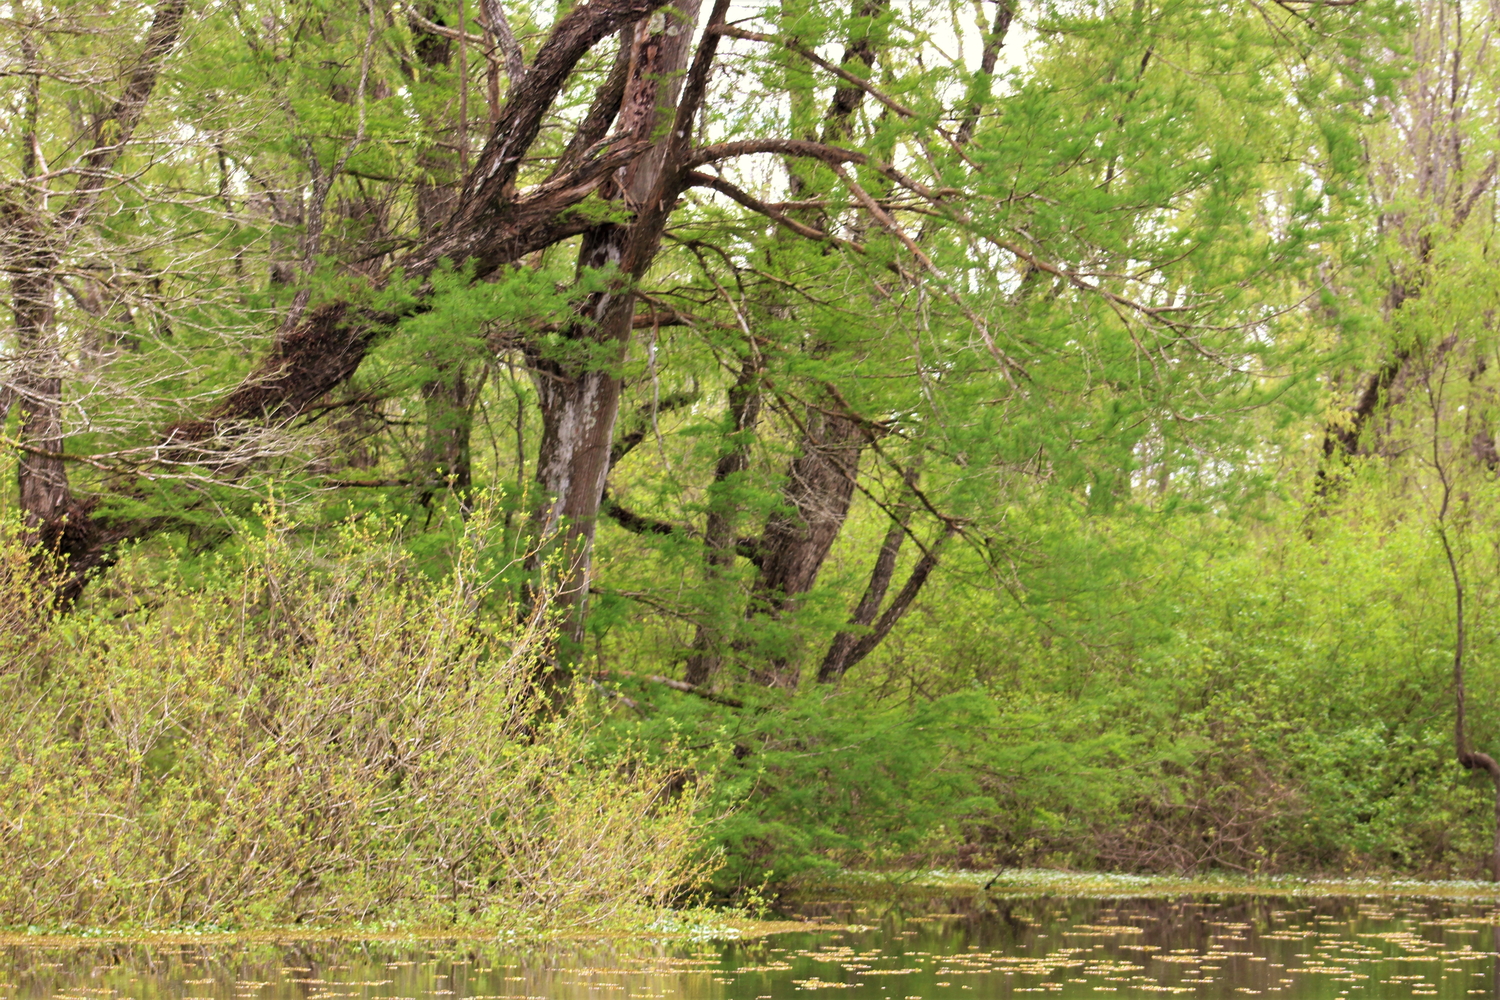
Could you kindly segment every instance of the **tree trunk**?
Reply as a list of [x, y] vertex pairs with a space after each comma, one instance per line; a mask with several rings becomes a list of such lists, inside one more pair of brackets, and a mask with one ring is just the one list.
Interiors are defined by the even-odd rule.
[[432, 484], [425, 488], [429, 496], [436, 484], [446, 484], [461, 499], [472, 489], [471, 441], [474, 407], [482, 390], [486, 372], [482, 367], [460, 363], [452, 366], [446, 379], [429, 381], [421, 388], [425, 406], [425, 435], [422, 452], [422, 474]]
[[662, 201], [676, 201], [677, 192], [663, 189], [673, 137], [658, 138], [674, 117], [699, 10], [699, 0], [681, 0], [666, 7], [661, 16], [638, 22], [628, 35], [631, 48], [630, 71], [619, 106], [615, 134], [645, 142], [656, 138], [655, 145], [618, 172], [600, 194], [637, 214], [631, 223], [600, 223], [585, 233], [579, 252], [577, 273], [612, 271], [620, 276], [613, 287], [590, 295], [554, 350], [531, 350], [542, 420], [537, 475], [543, 502], [536, 524], [543, 542], [554, 542], [563, 566], [553, 594], [567, 614], [563, 635], [574, 644], [582, 642], [594, 535], [606, 479], [622, 389], [619, 368], [624, 359], [634, 316], [633, 282], [645, 273], [656, 253], [671, 208]]
[[[597, 511], [607, 476], [621, 389], [617, 368], [624, 356], [625, 339], [606, 330], [606, 322], [623, 308], [617, 300], [630, 298], [630, 290], [619, 289], [591, 295], [592, 324], [584, 320], [567, 330], [564, 346], [576, 357], [535, 356], [531, 359], [542, 422], [536, 478], [544, 499], [536, 527], [540, 538], [565, 540], [563, 582], [558, 597], [571, 610], [566, 635], [575, 642], [582, 640], [582, 623]], [[607, 224], [585, 234], [579, 260], [579, 271], [620, 266], [628, 231], [622, 226]]]
[[[1493, 839], [1489, 865], [1493, 881], [1500, 882], [1500, 763], [1488, 754], [1470, 748], [1467, 742], [1465, 665], [1466, 645], [1465, 591], [1455, 554], [1445, 526], [1440, 523], [1438, 533], [1445, 555], [1454, 588], [1455, 616], [1455, 641], [1453, 663], [1455, 710], [1455, 749], [1458, 762], [1466, 769], [1482, 769], [1488, 774], [1494, 786], [1495, 792]], [[1445, 481], [1442, 510], [1439, 515], [1440, 522], [1445, 518], [1449, 503], [1451, 488]]]
[[[750, 615], [778, 619], [796, 607], [798, 597], [811, 590], [848, 513], [865, 434], [852, 418], [809, 409], [798, 454], [790, 469], [782, 500], [791, 513], [770, 518], [760, 545], [764, 560], [750, 602]], [[875, 647], [915, 597], [915, 590], [884, 628], [862, 638], [848, 632], [837, 636], [819, 671], [820, 679], [835, 679]], [[851, 624], [869, 626], [889, 584], [905, 528], [897, 524], [884, 542], [867, 592], [855, 611]], [[855, 114], [866, 98], [864, 88], [850, 85], [837, 87], [823, 120], [823, 142], [841, 142], [851, 134]], [[840, 66], [862, 77], [869, 76], [879, 56], [877, 36], [869, 30], [847, 42]], [[767, 665], [752, 671], [752, 678], [770, 686], [796, 688], [801, 674], [790, 649], [772, 654]], [[1014, 13], [1012, 0], [1001, 0], [981, 55], [981, 71], [992, 73]], [[871, 26], [888, 8], [887, 0], [855, 0], [852, 15]], [[969, 141], [987, 95], [976, 94], [966, 109], [959, 142]], [[792, 190], [800, 197], [807, 197], [807, 182], [792, 169]], [[913, 576], [918, 590], [932, 567], [927, 566]], [[808, 217], [826, 230], [828, 220]]]
[[[454, 201], [453, 211], [433, 236], [395, 263], [407, 281], [422, 282], [445, 260], [472, 264], [477, 281], [537, 250], [588, 231], [592, 224], [575, 216], [563, 217], [567, 210], [590, 196], [610, 173], [629, 164], [642, 152], [641, 144], [617, 143], [586, 161], [565, 154], [553, 176], [520, 197], [515, 182], [524, 157], [576, 63], [602, 39], [662, 6], [662, 0], [598, 0], [572, 8], [556, 22], [521, 83], [514, 84], [486, 145]], [[347, 301], [334, 301], [308, 312], [293, 331], [281, 337], [252, 374], [224, 396], [205, 419], [168, 428], [168, 441], [197, 442], [234, 430], [235, 425], [297, 415], [353, 374], [374, 342], [402, 316], [354, 307]], [[600, 138], [614, 114], [597, 123], [592, 112], [579, 131], [598, 126]]]
[[[67, 470], [60, 456], [64, 447], [61, 419], [61, 358], [51, 341], [55, 303], [55, 280], [60, 263], [44, 229], [43, 211], [36, 185], [27, 185], [15, 206], [8, 206], [10, 229], [5, 264], [11, 278], [11, 303], [16, 333], [20, 367], [10, 387], [21, 416], [18, 474], [19, 505], [32, 542], [40, 541], [41, 529], [61, 515], [69, 499]], [[28, 31], [22, 43], [22, 60], [32, 73], [24, 102], [23, 173], [30, 179], [39, 169], [40, 72], [37, 39]]]
[[[153, 91], [162, 62], [177, 43], [186, 0], [166, 0], [157, 7], [136, 60], [123, 75], [123, 86], [115, 101], [94, 116], [75, 139], [74, 148], [83, 150], [72, 164], [78, 182], [53, 217], [47, 218], [35, 185], [3, 210], [11, 232], [4, 255], [6, 268], [12, 274], [11, 293], [21, 368], [10, 389], [21, 413], [18, 483], [19, 503], [31, 540], [66, 556], [89, 549], [95, 527], [88, 523], [88, 506], [72, 500], [64, 458], [63, 405], [65, 361], [54, 322], [56, 288], [64, 253], [78, 238], [111, 181], [111, 171], [131, 139]], [[25, 96], [23, 174], [33, 178], [38, 172], [41, 67], [39, 44], [28, 32], [21, 56], [32, 75]], [[65, 601], [81, 582], [76, 566], [70, 581], [60, 581]]]
[[[428, 502], [439, 484], [447, 483], [462, 500], [472, 487], [471, 445], [473, 414], [485, 377], [484, 369], [464, 358], [447, 359], [435, 365], [437, 376], [421, 385], [426, 433], [417, 465], [423, 503]], [[458, 157], [441, 143], [453, 131], [447, 123], [429, 120], [426, 124], [435, 141], [417, 156], [421, 175], [415, 187], [415, 207], [419, 236], [430, 240], [454, 211], [461, 181]], [[413, 50], [424, 67], [448, 66], [453, 52], [450, 40], [429, 30], [412, 18]], [[435, 22], [440, 16], [435, 4], [427, 3], [421, 13], [428, 22]], [[513, 69], [513, 78], [522, 75]]]
[[[61, 456], [65, 445], [62, 422], [63, 358], [54, 341], [53, 314], [57, 260], [44, 250], [23, 253], [21, 260], [10, 261], [12, 305], [22, 366], [13, 385], [21, 417], [18, 469], [19, 504], [33, 541], [41, 541], [44, 528], [66, 514], [70, 501], [68, 472]], [[45, 239], [37, 234], [28, 234], [38, 240]]]
[[[783, 493], [784, 510], [769, 518], [761, 540], [762, 564], [750, 601], [750, 615], [776, 621], [798, 608], [798, 598], [811, 590], [847, 515], [857, 477], [857, 466], [864, 441], [863, 431], [853, 419], [809, 407], [805, 420], [801, 454], [793, 461]], [[801, 674], [792, 650], [776, 650], [765, 666], [752, 669], [753, 680], [769, 686], [795, 690]]]
[[[761, 407], [760, 379], [762, 370], [756, 345], [752, 342], [746, 346], [750, 353], [742, 363], [738, 377], [729, 392], [729, 446], [719, 457], [708, 493], [709, 507], [706, 518], [704, 538], [706, 550], [706, 584], [711, 594], [717, 592], [736, 560], [739, 528], [738, 505], [733, 496], [734, 480], [749, 468], [751, 437], [757, 424]], [[721, 647], [724, 640], [722, 629], [710, 621], [698, 624], [685, 671], [686, 683], [701, 688], [713, 679], [722, 661]]]

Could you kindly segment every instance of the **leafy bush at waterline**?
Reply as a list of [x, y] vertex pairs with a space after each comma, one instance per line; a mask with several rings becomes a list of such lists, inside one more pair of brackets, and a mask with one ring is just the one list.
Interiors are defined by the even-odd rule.
[[200, 587], [156, 592], [118, 619], [84, 613], [48, 620], [25, 555], [11, 533], [0, 550], [0, 858], [0, 923], [8, 925], [247, 924], [336, 919], [392, 919], [423, 923], [598, 923], [668, 900], [703, 876], [697, 808], [704, 790], [658, 750], [650, 762], [626, 745], [602, 760], [574, 712], [539, 714], [535, 681], [543, 635], [479, 607], [485, 599], [480, 515], [467, 525], [448, 572], [438, 582], [419, 572], [383, 528], [350, 529], [339, 540], [339, 558], [325, 565], [274, 524]]
[[[715, 878], [724, 891], [817, 877], [839, 866], [876, 869], [1033, 866], [1092, 871], [1372, 874], [1451, 878], [1481, 877], [1492, 842], [1494, 790], [1486, 774], [1460, 767], [1453, 753], [1452, 588], [1442, 550], [1424, 522], [1376, 483], [1346, 486], [1346, 507], [1309, 525], [1304, 507], [1272, 504], [1260, 522], [1111, 521], [1107, 543], [1131, 553], [1134, 582], [1098, 586], [1097, 570], [1060, 567], [1078, 574], [1052, 614], [972, 587], [960, 573], [932, 582], [932, 603], [916, 610], [887, 645], [838, 686], [807, 683], [794, 695], [743, 684], [726, 690], [746, 705], [738, 708], [621, 675], [619, 682], [647, 713], [617, 708], [614, 724], [625, 742], [715, 744], [714, 790], [734, 812], [713, 830], [725, 856]], [[1480, 561], [1494, 558], [1500, 483], [1468, 487], [1476, 513], [1465, 527], [1486, 542], [1465, 554], [1476, 565], [1466, 595], [1475, 626], [1469, 636], [1469, 738], [1482, 749], [1500, 746], [1500, 634], [1490, 625], [1500, 613], [1500, 576]], [[1097, 612], [1079, 608], [1084, 597], [1099, 600]]]

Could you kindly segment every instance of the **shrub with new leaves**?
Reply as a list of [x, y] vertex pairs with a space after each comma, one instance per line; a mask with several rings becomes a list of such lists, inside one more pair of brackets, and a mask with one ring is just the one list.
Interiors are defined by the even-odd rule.
[[617, 747], [607, 760], [591, 749], [591, 733], [539, 689], [547, 624], [487, 610], [491, 509], [482, 503], [457, 537], [448, 572], [436, 577], [420, 572], [388, 525], [370, 519], [340, 532], [338, 560], [324, 560], [275, 515], [199, 588], [155, 586], [119, 618], [81, 615], [49, 622], [34, 609], [27, 558], [10, 536], [4, 549], [4, 642], [33, 650], [25, 668], [0, 672], [0, 703], [8, 723], [0, 742], [0, 851], [12, 876], [0, 882], [0, 923], [11, 925], [194, 924], [245, 925], [329, 919], [396, 919], [426, 925], [481, 922], [598, 924], [668, 900], [702, 876], [697, 808], [703, 790], [672, 763]]

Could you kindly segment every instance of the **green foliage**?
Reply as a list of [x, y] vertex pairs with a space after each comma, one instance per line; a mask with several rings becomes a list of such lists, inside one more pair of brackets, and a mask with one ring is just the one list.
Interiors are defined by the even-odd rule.
[[19, 926], [212, 924], [235, 927], [375, 918], [418, 925], [601, 926], [676, 899], [704, 874], [698, 806], [709, 790], [706, 775], [687, 780], [670, 752], [648, 758], [627, 741], [601, 754], [580, 713], [552, 711], [568, 701], [537, 659], [546, 633], [478, 613], [491, 580], [481, 552], [495, 510], [482, 502], [455, 541], [448, 572], [436, 581], [418, 570], [387, 523], [358, 519], [336, 533], [334, 561], [294, 537], [294, 526], [274, 513], [198, 586], [147, 580], [134, 558], [118, 572], [117, 614], [49, 621], [33, 613], [35, 584], [23, 551], [7, 538], [0, 704], [9, 723], [0, 744], [0, 844], [10, 873], [0, 886], [0, 924]]
[[[859, 153], [841, 164], [776, 152], [701, 163], [639, 281], [584, 255], [582, 232], [635, 225], [642, 209], [607, 183], [553, 218], [556, 240], [491, 272], [457, 259], [415, 278], [405, 267], [439, 238], [509, 85], [491, 47], [454, 51], [451, 29], [476, 6], [441, 0], [406, 8], [257, 0], [192, 23], [96, 211], [64, 256], [46, 344], [0, 342], [6, 366], [66, 373], [59, 413], [77, 515], [151, 539], [96, 575], [79, 606], [59, 614], [29, 525], [4, 536], [0, 583], [0, 851], [22, 876], [0, 883], [0, 922], [262, 922], [374, 916], [420, 921], [604, 920], [673, 897], [722, 853], [717, 888], [752, 895], [844, 865], [1025, 864], [1146, 870], [1474, 872], [1489, 840], [1493, 791], [1452, 759], [1458, 589], [1466, 596], [1471, 741], [1496, 749], [1500, 607], [1493, 166], [1496, 147], [1485, 13], [1372, 2], [1307, 10], [1174, 0], [1026, 5], [993, 74], [970, 58], [989, 32], [961, 5], [787, 3], [748, 10], [736, 24], [771, 41], [725, 37], [696, 142], [827, 141]], [[55, 211], [74, 181], [75, 132], [119, 81], [88, 76], [134, 45], [134, 12], [69, 3], [19, 10], [0, 33], [44, 68], [0, 80], [5, 108], [35, 115], [36, 142], [5, 147], [4, 224]], [[620, 396], [608, 481], [590, 565], [585, 643], [566, 694], [554, 668], [538, 470], [570, 433], [538, 401], [583, 372]], [[294, 412], [217, 425], [214, 403], [266, 358], [286, 360], [297, 319], [332, 302], [361, 317], [359, 371]], [[854, 619], [894, 523], [903, 530], [879, 611], [927, 555], [938, 567], [884, 643], [834, 684], [813, 679], [835, 635], [870, 636], [874, 621]], [[520, 168], [516, 191], [541, 198], [616, 55], [608, 39], [568, 74]], [[800, 593], [765, 585], [769, 526], [833, 512], [833, 537]], [[636, 324], [623, 342], [591, 337], [590, 303], [633, 294]], [[1430, 69], [1472, 66], [1462, 109], [1431, 106]], [[544, 44], [551, 8], [507, 5], [526, 56]], [[797, 463], [831, 453], [848, 461], [816, 497]], [[4, 394], [7, 451], [22, 437], [23, 409]], [[827, 450], [808, 427], [830, 419], [854, 430]], [[707, 682], [684, 691], [685, 662], [712, 653]], [[207, 413], [208, 436], [163, 446]]]
[[[1270, 502], [1261, 519], [1222, 523], [1199, 517], [1129, 523], [1116, 515], [1109, 533], [1122, 585], [1081, 590], [1100, 570], [1079, 567], [1078, 524], [1032, 550], [1049, 588], [1030, 601], [996, 600], [955, 572], [869, 666], [834, 691], [811, 686], [790, 697], [733, 689], [747, 704], [740, 709], [620, 673], [613, 679], [641, 708], [613, 708], [613, 731], [649, 744], [698, 746], [724, 815], [713, 832], [727, 859], [716, 882], [724, 892], [813, 877], [837, 867], [1048, 865], [1087, 870], [1475, 874], [1489, 847], [1493, 791], [1454, 762], [1451, 713], [1452, 591], [1428, 523], [1399, 505], [1400, 493], [1378, 476], [1355, 486], [1307, 532], [1301, 505]], [[1484, 749], [1500, 738], [1494, 635], [1486, 630], [1471, 639], [1473, 740]], [[1489, 577], [1471, 593], [1471, 613], [1486, 616], [1494, 585]]]

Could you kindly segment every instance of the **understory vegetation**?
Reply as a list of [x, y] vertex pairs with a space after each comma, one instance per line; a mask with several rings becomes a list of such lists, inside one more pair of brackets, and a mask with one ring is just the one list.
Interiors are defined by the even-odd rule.
[[1495, 10], [1446, 0], [786, 1], [233, 0], [0, 0], [0, 252], [9, 310], [0, 334], [0, 611], [0, 926], [371, 924], [602, 928], [695, 900], [765, 899], [844, 869], [1045, 867], [1108, 872], [1500, 875], [1500, 132]]
[[323, 541], [337, 556], [294, 538], [289, 525], [269, 519], [245, 546], [217, 560], [199, 581], [151, 578], [147, 566], [121, 567], [117, 615], [46, 621], [37, 569], [9, 536], [0, 698], [8, 722], [0, 739], [0, 850], [8, 860], [0, 900], [7, 922], [24, 926], [181, 925], [234, 927], [335, 921], [427, 926], [496, 925], [518, 930], [612, 925], [681, 899], [710, 870], [703, 807], [710, 782], [658, 748], [649, 756], [622, 742], [603, 753], [582, 714], [552, 705], [538, 685], [538, 652], [547, 635], [540, 622], [496, 629], [482, 611], [492, 567], [481, 554], [487, 525], [479, 516], [457, 532], [449, 570], [439, 582], [422, 575], [381, 525], [356, 524]]

